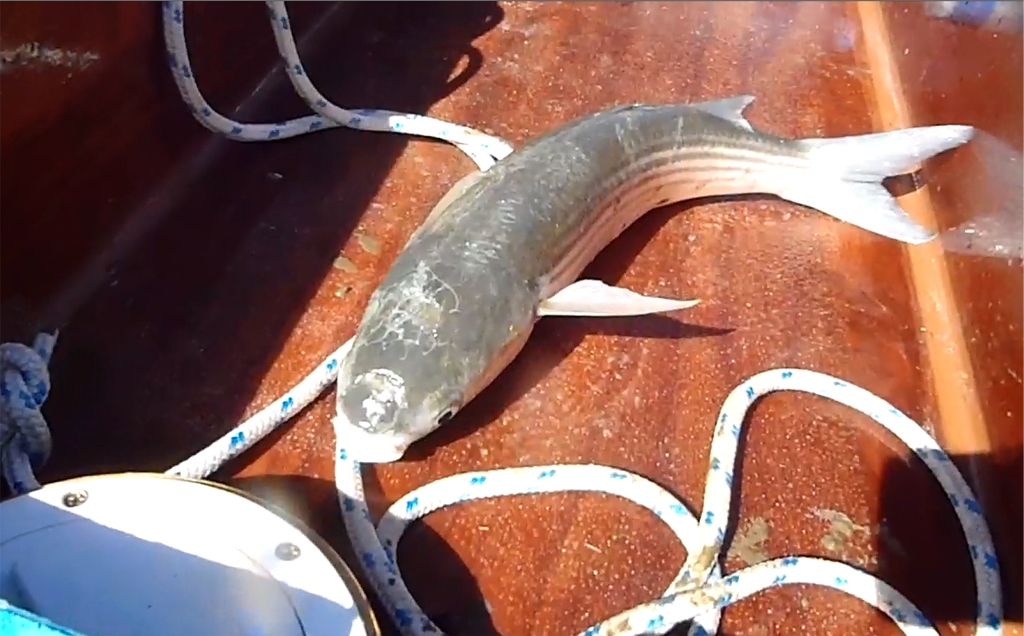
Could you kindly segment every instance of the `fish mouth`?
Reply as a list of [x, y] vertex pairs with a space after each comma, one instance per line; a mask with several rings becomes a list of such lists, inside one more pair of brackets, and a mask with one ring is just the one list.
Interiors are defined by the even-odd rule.
[[343, 449], [349, 459], [361, 463], [389, 463], [394, 462], [402, 458], [409, 445], [409, 441], [393, 434], [369, 432], [351, 424], [344, 417], [335, 417], [333, 421], [335, 432], [339, 442], [339, 447]]

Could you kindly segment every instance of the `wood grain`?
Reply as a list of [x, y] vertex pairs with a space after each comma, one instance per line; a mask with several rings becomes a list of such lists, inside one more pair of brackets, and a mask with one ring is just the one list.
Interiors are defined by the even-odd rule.
[[[545, 320], [509, 370], [443, 430], [414, 446], [406, 460], [366, 471], [370, 504], [377, 513], [414, 487], [460, 471], [557, 462], [597, 462], [636, 471], [672, 489], [699, 508], [713, 422], [726, 393], [749, 376], [772, 367], [797, 366], [837, 375], [879, 394], [935, 433], [956, 425], [940, 419], [911, 275], [902, 246], [804, 208], [769, 198], [747, 197], [675, 206], [649, 214], [604, 251], [584, 274], [646, 293], [705, 299], [681, 319]], [[53, 364], [54, 391], [45, 409], [57, 442], [44, 481], [103, 471], [164, 470], [284, 392], [353, 332], [368, 297], [418, 222], [472, 163], [452, 146], [386, 135], [336, 130], [276, 144], [227, 144], [187, 185], [165, 195], [163, 220], [137, 239], [66, 322]], [[843, 3], [479, 3], [361, 3], [331, 23], [303, 57], [316, 86], [339, 105], [423, 112], [493, 132], [518, 145], [571, 118], [623, 103], [701, 101], [746, 93], [757, 97], [747, 116], [757, 128], [792, 137], [857, 134], [877, 129], [878, 104], [858, 13]], [[921, 464], [866, 417], [811, 395], [777, 394], [758, 403], [749, 419], [728, 571], [774, 555], [807, 554], [841, 559], [877, 573], [902, 591], [949, 635], [973, 620], [973, 587], [967, 550], [945, 497]], [[569, 634], [661, 593], [683, 561], [683, 550], [654, 516], [610, 496], [565, 494], [476, 502], [435, 513], [411, 529], [398, 551], [407, 583], [426, 611], [453, 634]], [[91, 158], [85, 138], [54, 131], [68, 116], [36, 120], [38, 153], [66, 152], [65, 174], [99, 163], [48, 196], [50, 225], [72, 213], [58, 196], [93, 202], [83, 208], [99, 224], [101, 190], [128, 180], [143, 199], [210, 136], [187, 117], [162, 66], [117, 51], [109, 34], [92, 45], [147, 82], [152, 113], [108, 145], [116, 125], [92, 95], [91, 134], [106, 163]], [[331, 477], [333, 393], [327, 393], [287, 426], [215, 476], [284, 507], [309, 523], [345, 556], [347, 548]], [[1019, 304], [997, 290], [1019, 288], [1013, 268], [949, 264], [977, 388], [991, 445], [1020, 457], [1020, 384], [1004, 390], [997, 369], [1021, 370]], [[828, 589], [786, 586], [741, 602], [726, 611], [722, 634], [895, 634], [895, 628], [868, 606]], [[195, 65], [203, 88], [226, 104], [250, 89], [229, 52], [246, 42], [272, 60], [269, 28], [231, 26], [220, 6], [194, 20], [209, 50]], [[978, 202], [978, 179], [948, 167], [970, 165], [971, 152], [956, 150], [927, 172], [940, 224], [952, 226]], [[946, 98], [930, 97], [927, 77], [907, 93], [916, 124], [993, 122], [963, 98], [954, 109], [948, 96], [965, 90], [946, 77]], [[26, 227], [49, 178], [9, 171], [4, 136], [4, 252], [9, 215]], [[891, 39], [915, 37], [922, 61], [946, 55], [953, 27], [924, 20], [908, 30], [894, 16]], [[257, 101], [250, 120], [280, 119], [297, 99], [281, 85]], [[98, 249], [90, 234], [62, 239], [80, 257], [55, 267], [49, 290]], [[1013, 145], [1013, 101], [1007, 97], [988, 131]], [[121, 38], [157, 55], [156, 21], [140, 36], [138, 16]], [[4, 280], [26, 280], [31, 249], [3, 261]], [[978, 66], [990, 83], [1020, 92], [1011, 71]], [[113, 164], [151, 171], [152, 178], [112, 170]], [[1020, 543], [1004, 532], [1001, 547], [1010, 556]], [[108, 224], [122, 224], [135, 207], [124, 205]], [[95, 79], [97, 87], [117, 85], [112, 71]], [[928, 62], [933, 73], [967, 61]], [[75, 99], [62, 97], [55, 113], [69, 113]], [[343, 254], [356, 269], [331, 266]], [[1008, 339], [986, 345], [987, 332]]]

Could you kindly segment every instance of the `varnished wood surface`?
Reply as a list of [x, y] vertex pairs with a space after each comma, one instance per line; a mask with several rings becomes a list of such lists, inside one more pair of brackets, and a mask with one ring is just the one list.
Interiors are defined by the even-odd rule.
[[[175, 211], [174, 202], [211, 163], [221, 143], [199, 126], [183, 106], [167, 67], [158, 2], [7, 2], [0, 4], [0, 43], [5, 61], [0, 84], [0, 151], [4, 157], [0, 165], [0, 291], [3, 338], [30, 338], [43, 316], [60, 324], [105, 277], [116, 262], [136, 247], [137, 241]], [[250, 116], [245, 107], [278, 58], [264, 8], [258, 3], [203, 2], [188, 5], [186, 28], [190, 54], [209, 104], [229, 115], [241, 106], [240, 118]], [[290, 3], [289, 8], [297, 34], [308, 34], [333, 6], [328, 3]], [[306, 107], [295, 95], [286, 92], [280, 113], [304, 114]], [[281, 72], [271, 79], [287, 81]]]
[[[713, 420], [728, 391], [751, 375], [771, 367], [796, 366], [841, 376], [882, 396], [933, 431], [941, 428], [919, 336], [914, 293], [901, 246], [797, 205], [753, 197], [655, 210], [603, 252], [585, 274], [642, 291], [704, 300], [677, 319], [543, 320], [517, 362], [444, 430], [415, 446], [405, 461], [366, 471], [371, 506], [377, 511], [419, 485], [462, 471], [557, 462], [598, 462], [636, 471], [674, 490], [699, 509]], [[371, 290], [434, 202], [473, 165], [453, 147], [387, 135], [338, 130], [276, 144], [230, 144], [186, 187], [164, 194], [167, 213], [66, 322], [53, 363], [53, 391], [45, 409], [56, 439], [53, 458], [41, 475], [45, 481], [104, 471], [165, 469], [282, 393], [353, 332]], [[875, 95], [866, 76], [857, 12], [841, 3], [474, 3], [381, 5], [358, 5], [302, 56], [318, 88], [341, 105], [423, 112], [497, 133], [517, 145], [571, 118], [621, 103], [699, 101], [746, 93], [757, 97], [747, 116], [756, 127], [787, 136], [845, 135], [872, 131]], [[735, 529], [727, 570], [787, 553], [836, 557], [876, 572], [915, 602], [946, 634], [963, 633], [974, 616], [973, 586], [966, 548], [946, 498], [917, 460], [865, 417], [811, 395], [776, 394], [753, 409], [743, 452]], [[568, 634], [661, 593], [683, 560], [683, 550], [654, 516], [610, 496], [565, 494], [475, 502], [437, 513], [410, 530], [398, 554], [415, 597], [443, 628], [457, 634]], [[343, 553], [347, 551], [332, 481], [332, 393], [327, 393], [288, 426], [215, 476], [294, 511]], [[723, 634], [894, 634], [894, 628], [871, 608], [830, 589], [786, 586], [728, 608]], [[257, 24], [245, 33], [197, 13], [191, 24], [226, 51], [252, 37], [273, 53], [268, 27]], [[983, 335], [992, 294], [958, 279], [962, 311]], [[954, 186], [947, 166], [962, 160], [960, 151], [933, 163], [949, 184], [937, 205], [970, 212], [971, 194]], [[288, 89], [266, 95], [250, 119], [279, 120], [295, 99]], [[160, 108], [175, 114], [183, 134], [203, 139], [163, 76]], [[1004, 449], [1021, 452], [1012, 419], [987, 418]], [[209, 73], [229, 73], [223, 56], [195, 63], [202, 90], [213, 91]], [[937, 123], [976, 123], [971, 108], [928, 111]], [[1021, 363], [1007, 347], [983, 349], [1019, 376]], [[147, 153], [110, 152], [111, 160], [145, 164]], [[355, 272], [331, 266], [341, 254], [356, 265]], [[1002, 551], [1020, 547], [1004, 533]], [[172, 143], [152, 138], [155, 153]]]
[[[885, 3], [885, 14], [892, 37], [901, 83], [915, 125], [930, 125], [954, 120], [975, 126], [979, 131], [968, 152], [961, 153], [930, 175], [941, 235], [947, 247], [945, 258], [955, 296], [955, 312], [961, 323], [989, 447], [960, 452], [965, 467], [974, 472], [991, 498], [993, 529], [998, 541], [1009, 615], [1015, 618], [1015, 633], [1022, 634], [1021, 605], [1024, 601], [1022, 537], [1024, 533], [1024, 494], [1022, 488], [1024, 429], [1024, 390], [1022, 386], [1022, 320], [1024, 273], [1019, 253], [1024, 212], [1024, 36], [1019, 32], [1000, 32], [982, 28], [971, 28], [929, 19], [917, 3]], [[957, 436], [957, 422], [948, 422], [948, 438]], [[965, 223], [975, 221], [975, 234], [964, 234]]]

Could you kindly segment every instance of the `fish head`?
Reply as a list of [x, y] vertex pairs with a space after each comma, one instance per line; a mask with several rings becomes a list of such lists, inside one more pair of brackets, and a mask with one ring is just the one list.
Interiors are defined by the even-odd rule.
[[376, 368], [347, 378], [339, 376], [334, 424], [336, 435], [352, 459], [362, 463], [387, 463], [399, 460], [411, 444], [427, 435], [449, 420], [458, 409], [461, 403], [459, 392], [435, 386], [431, 383], [412, 383], [398, 370], [391, 368]]
[[[500, 298], [493, 302], [461, 302], [453, 282], [467, 279], [464, 262], [453, 253], [443, 254], [433, 247], [402, 252], [385, 279], [371, 296], [348, 353], [342, 356], [337, 383], [335, 430], [340, 444], [352, 460], [367, 463], [385, 463], [399, 460], [410, 445], [443, 425], [486, 384], [488, 366], [493, 361], [493, 344], [507, 338], [511, 328], [499, 318], [508, 313]], [[486, 289], [500, 288], [496, 273], [488, 272], [483, 277], [490, 283]], [[532, 305], [516, 296], [517, 304], [532, 320]]]

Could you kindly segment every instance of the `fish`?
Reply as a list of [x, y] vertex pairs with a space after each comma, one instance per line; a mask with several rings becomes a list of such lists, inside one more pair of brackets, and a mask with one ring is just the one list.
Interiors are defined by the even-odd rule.
[[883, 179], [909, 170], [930, 157], [968, 142], [975, 130], [970, 126], [940, 125], [845, 137], [788, 139], [754, 129], [742, 114], [755, 98], [743, 95], [693, 104], [627, 104], [577, 118], [529, 142], [488, 169], [464, 176], [439, 200], [418, 229], [414, 231], [371, 296], [349, 347], [339, 364], [333, 425], [350, 458], [363, 463], [386, 463], [401, 460], [409, 446], [440, 428], [491, 383], [520, 352], [538, 320], [545, 317], [630, 316], [678, 311], [692, 307], [700, 301], [649, 296], [599, 281], [576, 279], [602, 249], [649, 210], [691, 198], [762, 193], [809, 207], [884, 237], [911, 244], [929, 242], [936, 234], [911, 220], [882, 184]]

